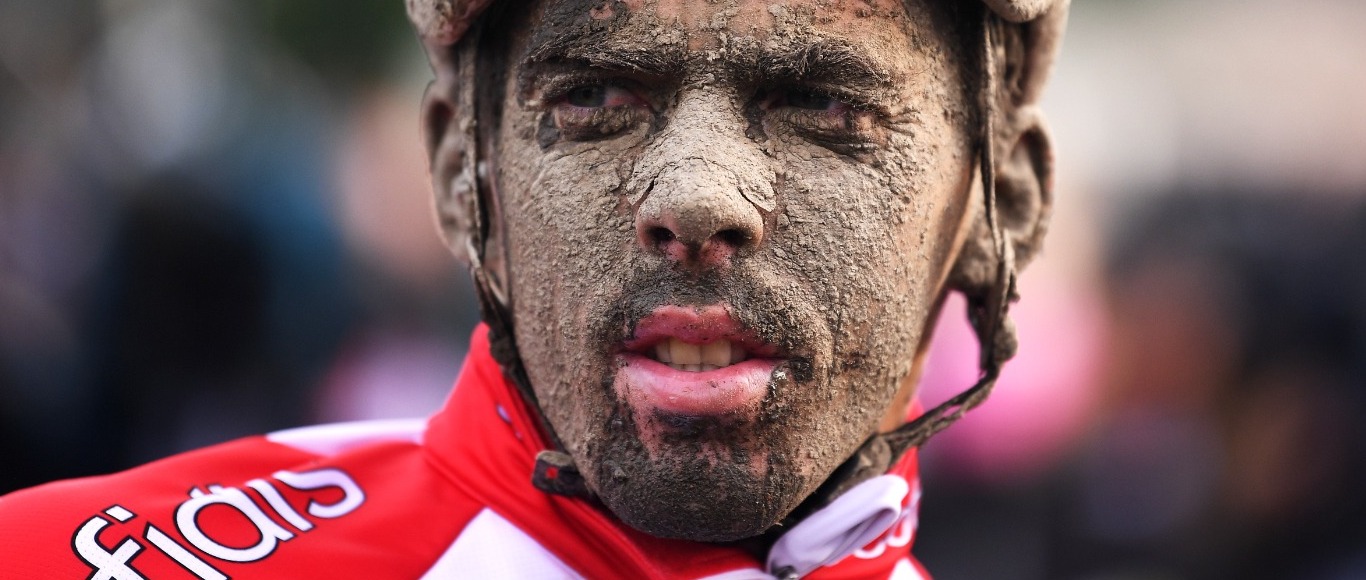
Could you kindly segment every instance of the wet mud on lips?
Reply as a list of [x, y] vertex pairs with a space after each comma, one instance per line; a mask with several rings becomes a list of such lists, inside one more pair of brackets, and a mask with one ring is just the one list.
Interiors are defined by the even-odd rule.
[[742, 420], [757, 417], [760, 403], [768, 393], [771, 378], [785, 360], [775, 347], [758, 339], [734, 319], [721, 304], [704, 307], [662, 306], [636, 323], [633, 336], [625, 342], [617, 358], [618, 368], [614, 383], [616, 394], [640, 416], [724, 417]]

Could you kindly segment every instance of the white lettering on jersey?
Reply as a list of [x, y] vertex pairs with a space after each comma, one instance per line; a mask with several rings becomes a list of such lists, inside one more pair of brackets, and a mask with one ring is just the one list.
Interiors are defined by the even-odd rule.
[[[173, 515], [177, 530], [189, 545], [218, 560], [241, 563], [256, 562], [268, 557], [283, 543], [297, 535], [271, 518], [271, 512], [302, 533], [313, 530], [315, 525], [291, 506], [273, 483], [264, 479], [253, 479], [244, 486], [255, 491], [264, 502], [240, 488], [211, 485], [205, 490], [196, 488], [190, 491], [190, 498], [178, 505]], [[134, 537], [127, 537], [110, 550], [98, 541], [99, 534], [114, 522], [126, 523], [138, 516], [120, 505], [114, 505], [83, 523], [72, 538], [72, 547], [78, 557], [94, 570], [89, 580], [146, 580], [129, 562], [146, 547]], [[327, 468], [304, 472], [279, 471], [272, 478], [295, 491], [306, 493], [335, 488], [343, 494], [339, 501], [324, 504], [310, 497], [306, 512], [317, 518], [334, 519], [347, 515], [361, 506], [366, 498], [364, 491], [349, 475], [338, 469]], [[203, 509], [217, 505], [226, 506], [236, 511], [255, 527], [261, 537], [254, 545], [243, 548], [226, 546], [213, 539], [211, 530], [202, 529], [198, 516]], [[227, 580], [228, 577], [160, 528], [148, 523], [141, 538], [201, 580]]]
[[[234, 562], [253, 562], [263, 559], [273, 553], [279, 542], [292, 539], [295, 535], [273, 521], [249, 496], [240, 489], [209, 486], [209, 494], [197, 489], [191, 491], [191, 499], [181, 504], [175, 512], [176, 528], [193, 546], [218, 559]], [[260, 532], [260, 539], [255, 545], [245, 548], [232, 548], [214, 540], [200, 527], [197, 516], [202, 509], [217, 504], [228, 506], [235, 509], [249, 520]]]
[[292, 508], [276, 488], [264, 480], [260, 479], [255, 479], [248, 482], [247, 486], [259, 493], [267, 502], [273, 510], [285, 519], [288, 523], [301, 531], [306, 532], [313, 528], [313, 524]]
[[886, 536], [880, 539], [870, 547], [862, 548], [854, 552], [853, 556], [860, 559], [875, 559], [881, 557], [889, 547], [894, 549], [904, 547], [909, 544], [914, 532], [918, 518], [916, 512], [908, 510], [899, 519]]
[[911, 499], [908, 509], [904, 510], [899, 518], [886, 535], [871, 546], [860, 549], [854, 552], [853, 556], [860, 559], [875, 559], [881, 557], [889, 547], [895, 549], [907, 546], [913, 538], [918, 524], [918, 507], [922, 492], [917, 481], [911, 491]]
[[[107, 519], [97, 515], [83, 523], [73, 537], [73, 546], [78, 556], [94, 570], [89, 580], [147, 580], [129, 565], [129, 561], [142, 550], [142, 546], [130, 537], [119, 543], [112, 551], [106, 548], [97, 541], [98, 534], [111, 523]], [[105, 512], [121, 522], [133, 517], [132, 513], [119, 506], [114, 506]]]
[[364, 491], [345, 473], [336, 469], [320, 469], [312, 472], [296, 473], [281, 471], [274, 474], [275, 478], [298, 491], [314, 491], [332, 487], [340, 489], [343, 493], [343, 499], [334, 504], [326, 505], [311, 500], [306, 511], [317, 517], [332, 519], [346, 515], [361, 505], [365, 499]]
[[153, 525], [149, 524], [145, 534], [146, 539], [157, 548], [170, 557], [183, 567], [203, 580], [228, 580], [228, 577], [210, 565], [176, 542], [161, 530]]

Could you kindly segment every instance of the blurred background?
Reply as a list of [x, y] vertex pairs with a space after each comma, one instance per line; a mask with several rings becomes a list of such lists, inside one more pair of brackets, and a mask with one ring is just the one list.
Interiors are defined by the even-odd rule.
[[[1064, 53], [1044, 105], [1054, 129], [1059, 168], [1056, 209], [1046, 253], [1024, 276], [1016, 314], [1023, 346], [990, 401], [923, 450], [925, 491], [917, 553], [939, 579], [1366, 578], [1366, 109], [1366, 4], [1356, 0], [1077, 0]], [[429, 414], [452, 385], [477, 315], [468, 280], [436, 235], [416, 114], [429, 73], [397, 0], [202, 0], [0, 0], [0, 492], [55, 479], [110, 471], [234, 437], [314, 422]], [[938, 329], [923, 396], [932, 405], [974, 382], [976, 348], [955, 302]]]

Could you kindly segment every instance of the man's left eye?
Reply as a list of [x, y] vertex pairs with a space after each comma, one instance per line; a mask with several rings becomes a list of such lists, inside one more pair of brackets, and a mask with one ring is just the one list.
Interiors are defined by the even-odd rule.
[[817, 92], [796, 90], [785, 92], [783, 105], [799, 109], [819, 111], [831, 111], [846, 107], [844, 103], [829, 96]]
[[854, 107], [849, 104], [824, 93], [811, 90], [794, 88], [775, 92], [768, 94], [764, 100], [763, 105], [765, 109], [773, 110], [783, 108], [788, 108], [808, 111], [827, 112], [833, 113], [846, 111]]
[[837, 151], [845, 151], [850, 145], [865, 146], [879, 141], [879, 126], [877, 113], [863, 106], [816, 88], [793, 86], [761, 92], [757, 97], [759, 108], [763, 113], [764, 124], [769, 127], [784, 127], [813, 142]]

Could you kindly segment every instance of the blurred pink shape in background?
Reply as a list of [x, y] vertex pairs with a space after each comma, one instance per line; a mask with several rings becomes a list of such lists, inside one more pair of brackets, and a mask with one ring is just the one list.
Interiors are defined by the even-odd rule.
[[[1042, 474], [1070, 451], [1086, 431], [1100, 399], [1099, 386], [1103, 365], [1105, 318], [1099, 299], [1091, 291], [1050, 278], [1028, 277], [1030, 282], [1022, 292], [1026, 297], [1011, 309], [1019, 331], [1019, 354], [1006, 365], [991, 397], [925, 446], [925, 457], [948, 476], [997, 483], [1018, 482]], [[956, 293], [949, 298], [935, 333], [919, 397], [928, 408], [970, 387], [979, 378], [977, 342], [965, 315], [965, 301]]]

